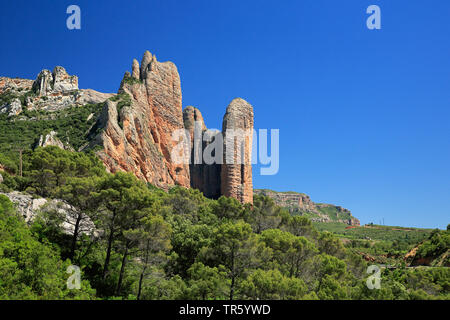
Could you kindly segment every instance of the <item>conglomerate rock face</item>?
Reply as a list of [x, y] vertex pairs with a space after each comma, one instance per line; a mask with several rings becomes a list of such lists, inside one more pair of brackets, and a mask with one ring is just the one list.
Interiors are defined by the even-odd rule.
[[[180, 79], [177, 68], [172, 62], [160, 62], [147, 50], [140, 63], [134, 58], [131, 67], [131, 72], [126, 71], [117, 94], [110, 94], [98, 92], [91, 89], [78, 89], [78, 76], [68, 74], [63, 67], [57, 66], [52, 70], [42, 70], [34, 80], [18, 79], [0, 77], [0, 112], [15, 120], [24, 111], [43, 111], [50, 113], [74, 107], [83, 107], [87, 104], [102, 104], [102, 110], [95, 123], [86, 133], [87, 141], [79, 151], [93, 149], [103, 162], [109, 172], [125, 171], [131, 172], [139, 178], [166, 190], [175, 185], [199, 189], [206, 197], [217, 198], [223, 195], [235, 198], [243, 203], [252, 203], [253, 198], [251, 162], [251, 137], [247, 136], [249, 129], [253, 129], [253, 113], [252, 106], [240, 98], [234, 99], [227, 108], [223, 121], [223, 132], [208, 130], [199, 110], [191, 106], [182, 109], [182, 95]], [[48, 134], [40, 136], [36, 146], [54, 145], [68, 149], [64, 142], [57, 139], [57, 133], [52, 131]], [[187, 160], [181, 162], [173, 160], [173, 152], [184, 138], [188, 144], [184, 147]], [[208, 151], [215, 161], [206, 160], [201, 156]], [[175, 136], [174, 133], [182, 131], [182, 136]], [[229, 142], [226, 137], [232, 138]]]
[[223, 120], [224, 152], [224, 162], [221, 169], [221, 193], [226, 196], [235, 198], [244, 203], [253, 203], [252, 167], [251, 163], [253, 128], [254, 123], [253, 116], [253, 109], [251, 105], [241, 98], [236, 98], [228, 106]]
[[171, 152], [177, 142], [172, 140], [172, 133], [177, 130], [184, 130], [180, 78], [176, 66], [170, 62], [159, 63], [148, 51], [144, 54], [140, 67], [137, 61], [133, 60], [132, 75], [126, 73], [119, 90], [119, 94], [122, 98], [116, 101], [108, 100], [101, 115], [100, 126], [105, 129], [98, 138], [105, 149], [98, 153], [109, 171], [114, 172], [120, 170], [132, 172], [138, 177], [159, 187], [167, 189], [170, 185], [190, 186], [190, 179], [189, 164], [174, 164], [171, 158]]
[[[134, 58], [131, 68], [131, 73], [126, 71], [117, 96], [106, 101], [103, 111], [93, 131], [98, 133], [92, 140], [91, 147], [97, 143], [104, 148], [97, 152], [109, 171], [114, 172], [120, 170], [134, 173], [137, 177], [164, 189], [177, 185], [199, 189], [206, 197], [217, 198], [223, 195], [235, 198], [244, 203], [252, 203], [253, 197], [251, 163], [251, 137], [244, 136], [242, 157], [238, 156], [241, 144], [234, 145], [225, 141], [225, 137], [230, 136], [238, 142], [242, 140], [242, 129], [246, 134], [253, 129], [253, 110], [251, 105], [239, 98], [232, 101], [228, 107], [223, 122], [223, 141], [220, 132], [213, 132], [207, 129], [201, 113], [198, 109], [189, 106], [182, 110], [182, 97], [180, 79], [176, 66], [171, 62], [160, 62], [147, 50], [140, 63]], [[191, 160], [180, 163], [172, 159], [172, 153], [181, 141], [174, 138], [173, 133], [181, 130], [189, 135], [189, 148], [186, 152]], [[211, 141], [218, 141], [222, 144], [213, 153], [219, 161], [207, 164], [202, 157], [203, 151], [210, 146]], [[226, 149], [231, 155], [231, 161], [227, 162]], [[239, 129], [236, 136], [234, 129]]]

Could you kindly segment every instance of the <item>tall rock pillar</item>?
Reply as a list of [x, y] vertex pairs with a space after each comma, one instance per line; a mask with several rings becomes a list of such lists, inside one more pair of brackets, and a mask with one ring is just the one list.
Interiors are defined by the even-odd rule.
[[228, 106], [224, 117], [222, 130], [224, 139], [224, 157], [221, 169], [221, 194], [225, 196], [232, 197], [238, 200], [242, 203], [253, 203], [252, 167], [251, 163], [252, 145], [254, 119], [252, 106], [244, 100], [240, 98], [236, 98]]

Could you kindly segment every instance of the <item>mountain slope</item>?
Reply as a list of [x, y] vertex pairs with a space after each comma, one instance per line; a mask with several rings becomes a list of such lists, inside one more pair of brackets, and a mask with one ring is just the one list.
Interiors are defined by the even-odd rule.
[[360, 222], [357, 218], [353, 217], [349, 210], [336, 205], [319, 203], [314, 203], [309, 196], [303, 193], [291, 192], [281, 192], [265, 189], [255, 189], [253, 193], [260, 195], [264, 195], [273, 199], [279, 206], [287, 208], [291, 214], [305, 216], [309, 218], [314, 222], [328, 222], [343, 223], [352, 226], [359, 226]]

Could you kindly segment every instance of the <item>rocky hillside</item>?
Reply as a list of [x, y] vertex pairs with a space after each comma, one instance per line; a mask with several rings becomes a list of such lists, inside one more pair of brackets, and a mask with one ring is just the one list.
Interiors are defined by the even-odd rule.
[[436, 229], [432, 232], [428, 238], [420, 243], [412, 249], [405, 255], [404, 260], [411, 266], [432, 266], [437, 267], [441, 266], [450, 267], [450, 230], [444, 230], [446, 231]]
[[279, 205], [286, 208], [294, 215], [303, 215], [309, 217], [314, 222], [335, 222], [344, 223], [353, 226], [359, 226], [360, 222], [357, 218], [353, 217], [349, 210], [341, 207], [330, 204], [314, 203], [309, 196], [303, 193], [291, 192], [278, 192], [266, 189], [255, 189], [254, 194], [269, 196]]
[[[78, 76], [69, 75], [63, 67], [57, 66], [52, 71], [42, 70], [34, 80], [0, 77], [0, 153], [8, 157], [0, 162], [6, 169], [17, 160], [17, 150], [31, 150], [37, 147], [51, 145], [73, 151], [94, 151], [102, 161], [109, 172], [125, 171], [131, 172], [140, 179], [166, 190], [175, 185], [197, 188], [210, 198], [217, 198], [221, 195], [232, 197], [243, 203], [253, 203], [253, 193], [251, 163], [251, 137], [244, 138], [244, 163], [229, 163], [225, 156], [219, 160], [216, 152], [220, 149], [233, 155], [242, 154], [236, 150], [242, 146], [233, 142], [230, 147], [226, 139], [215, 139], [218, 132], [208, 130], [199, 110], [191, 106], [182, 109], [182, 95], [180, 78], [176, 65], [171, 62], [160, 62], [147, 50], [140, 63], [134, 58], [130, 72], [126, 71], [117, 94], [107, 94], [88, 89], [78, 89]], [[236, 129], [253, 129], [253, 107], [243, 99], [235, 98], [227, 107], [223, 120], [223, 136]], [[186, 154], [190, 152], [191, 159], [183, 162], [173, 160], [172, 152], [189, 132], [192, 144], [186, 148]], [[219, 164], [194, 163], [194, 153], [202, 153], [207, 147], [211, 150]], [[192, 142], [197, 121], [200, 125], [199, 148]], [[177, 141], [172, 134], [182, 131], [183, 135]]]
[[39, 197], [34, 197], [28, 194], [15, 191], [7, 193], [0, 192], [0, 195], [6, 195], [15, 206], [15, 208], [28, 224], [31, 224], [39, 214], [47, 213], [60, 216], [62, 221], [61, 225], [65, 233], [70, 234], [74, 229], [78, 215], [81, 216], [79, 228], [80, 232], [90, 235], [98, 235], [93, 222], [85, 215], [77, 210], [76, 208], [61, 200], [55, 199], [47, 199]]
[[89, 89], [78, 89], [78, 76], [70, 76], [62, 66], [56, 66], [51, 73], [49, 70], [42, 70], [34, 81], [26, 79], [0, 77], [0, 113], [4, 113], [10, 116], [20, 115], [24, 111], [60, 111], [63, 109], [75, 106], [83, 106], [87, 104], [94, 104], [104, 101], [114, 95], [102, 93]]

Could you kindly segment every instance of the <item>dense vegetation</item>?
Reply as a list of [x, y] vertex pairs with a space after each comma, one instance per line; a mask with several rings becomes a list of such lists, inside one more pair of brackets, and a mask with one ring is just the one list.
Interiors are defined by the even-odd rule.
[[[56, 132], [59, 139], [64, 143], [76, 150], [88, 142], [88, 134], [89, 130], [94, 124], [102, 108], [102, 104], [93, 104], [80, 107], [72, 107], [53, 112], [49, 112], [42, 110], [35, 110], [33, 111], [25, 110], [18, 116], [11, 118], [4, 114], [0, 114], [0, 152], [13, 160], [8, 163], [12, 168], [17, 169], [18, 157], [17, 149], [31, 150], [41, 135], [47, 134], [52, 130]], [[0, 157], [0, 163], [4, 163]]]
[[[24, 153], [23, 178], [16, 174], [3, 172], [4, 181], [0, 187], [5, 192], [16, 190], [38, 197], [62, 199], [78, 209], [74, 219], [79, 222], [69, 231], [63, 228], [64, 212], [57, 210], [43, 210], [28, 226], [17, 213], [7, 197], [0, 195], [0, 298], [61, 299], [301, 299], [450, 299], [450, 269], [443, 267], [430, 269], [401, 267], [394, 270], [383, 270], [380, 289], [369, 290], [366, 285], [368, 263], [357, 253], [330, 232], [318, 231], [307, 217], [293, 216], [266, 196], [255, 196], [253, 206], [243, 205], [231, 198], [207, 199], [198, 190], [175, 187], [166, 192], [140, 181], [130, 174], [120, 172], [115, 174], [106, 173], [98, 159], [92, 153], [72, 153], [51, 146]], [[80, 290], [68, 290], [65, 285], [68, 275], [65, 270], [71, 263], [81, 268], [83, 282]], [[81, 227], [83, 219], [94, 222], [96, 232], [88, 232]], [[431, 240], [436, 250], [442, 242]], [[1, 159], [10, 160], [6, 154]]]
[[[434, 238], [437, 238], [442, 231], [430, 229], [408, 228], [393, 226], [389, 226], [370, 224], [363, 226], [357, 226], [351, 227], [342, 223], [328, 223], [312, 222], [316, 229], [320, 231], [327, 231], [331, 232], [345, 243], [345, 246], [349, 248], [353, 251], [363, 255], [368, 259], [376, 263], [383, 264], [387, 264], [391, 266], [399, 266], [405, 263], [405, 255], [412, 249], [424, 241], [428, 244], [430, 238], [435, 234]], [[441, 244], [441, 250], [445, 247], [447, 251], [450, 246], [448, 242], [446, 247]], [[424, 250], [420, 244], [419, 254]], [[445, 250], [439, 254], [440, 255], [444, 254]], [[406, 261], [408, 264], [412, 261]]]

